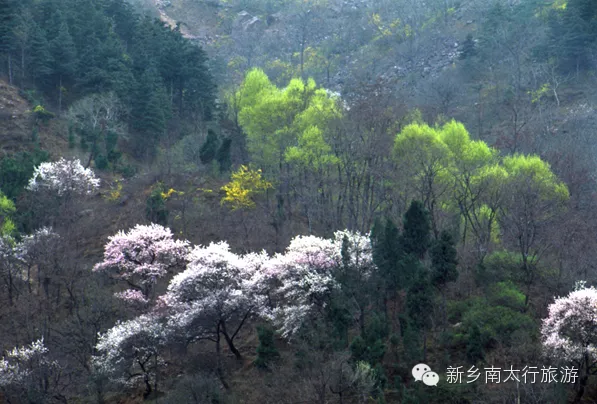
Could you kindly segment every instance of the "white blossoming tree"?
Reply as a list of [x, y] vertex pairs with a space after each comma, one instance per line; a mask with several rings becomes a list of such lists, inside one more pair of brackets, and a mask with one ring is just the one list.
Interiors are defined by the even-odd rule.
[[125, 281], [130, 288], [120, 293], [116, 293], [117, 297], [121, 298], [130, 303], [146, 305], [153, 299], [152, 293], [157, 280], [164, 277], [169, 273], [184, 266], [189, 249], [189, 242], [174, 239], [171, 230], [160, 225], [153, 224], [149, 225], [137, 225], [128, 232], [121, 231], [110, 238], [105, 248], [103, 261], [95, 265], [93, 270], [106, 272], [118, 279]]
[[36, 167], [27, 187], [35, 195], [35, 204], [33, 210], [34, 216], [32, 220], [36, 223], [43, 223], [58, 228], [67, 227], [66, 233], [70, 233], [70, 227], [77, 217], [75, 210], [80, 206], [79, 199], [88, 196], [100, 187], [100, 181], [91, 170], [82, 166], [79, 160], [66, 160], [62, 157], [58, 162], [45, 162]]
[[573, 365], [580, 371], [577, 394], [574, 402], [580, 402], [585, 390], [589, 374], [597, 374], [597, 289], [582, 287], [563, 297], [558, 298], [548, 307], [549, 315], [543, 322], [541, 331], [544, 350], [547, 355]]
[[276, 255], [268, 265], [268, 272], [279, 281], [281, 285], [277, 292], [278, 303], [273, 312], [273, 320], [284, 337], [290, 338], [298, 332], [304, 323], [319, 316], [329, 302], [332, 293], [340, 287], [338, 279], [342, 272], [358, 272], [362, 278], [368, 277], [373, 267], [370, 242], [368, 238], [359, 234], [346, 231], [338, 231], [332, 239], [325, 239], [313, 236], [297, 236], [291, 242], [285, 253]]
[[132, 388], [142, 382], [145, 387], [145, 398], [158, 389], [157, 382], [160, 367], [163, 363], [161, 352], [167, 341], [167, 331], [162, 321], [156, 316], [152, 314], [146, 314], [125, 322], [120, 322], [106, 332], [100, 335], [96, 348], [98, 354], [92, 358], [92, 366], [96, 375], [106, 376], [115, 382]]
[[268, 258], [265, 253], [240, 256], [231, 252], [227, 243], [221, 242], [204, 247], [196, 246], [188, 256], [190, 262], [186, 270], [175, 276], [170, 283], [166, 294], [160, 298], [159, 306], [167, 311], [170, 326], [184, 337], [186, 343], [201, 339], [208, 339], [215, 342], [217, 353], [220, 353], [220, 340], [222, 336], [230, 349], [239, 360], [241, 355], [234, 342], [242, 328], [251, 316], [259, 314], [264, 307], [266, 299], [261, 287], [260, 269]]
[[73, 194], [90, 194], [99, 187], [100, 181], [91, 169], [83, 167], [78, 159], [72, 160], [66, 160], [63, 158], [56, 162], [45, 162], [36, 167], [27, 188], [32, 191], [38, 191], [46, 189], [56, 193], [57, 195], [62, 196]]
[[0, 359], [0, 389], [7, 400], [13, 400], [28, 399], [28, 402], [45, 402], [45, 398], [54, 393], [57, 386], [61, 369], [58, 363], [48, 358], [48, 349], [45, 347], [43, 339], [33, 342], [28, 346], [16, 347], [6, 353], [4, 357]]

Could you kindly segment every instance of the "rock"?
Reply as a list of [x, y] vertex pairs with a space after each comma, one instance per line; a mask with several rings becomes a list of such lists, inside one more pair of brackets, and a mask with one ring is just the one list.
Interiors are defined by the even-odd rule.
[[252, 15], [246, 11], [243, 10], [237, 14], [237, 16], [233, 24], [233, 30], [253, 31], [264, 27], [264, 22], [258, 17]]
[[242, 27], [244, 31], [254, 31], [263, 28], [263, 22], [260, 18], [256, 17], [253, 17], [248, 21], [244, 23]]
[[279, 11], [278, 13], [271, 14], [267, 16], [266, 22], [268, 26], [274, 25], [282, 20], [282, 15]]

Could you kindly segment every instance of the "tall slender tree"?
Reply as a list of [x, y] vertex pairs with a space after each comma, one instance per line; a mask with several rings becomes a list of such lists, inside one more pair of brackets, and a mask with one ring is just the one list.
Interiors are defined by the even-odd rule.
[[56, 78], [58, 83], [58, 111], [62, 112], [62, 105], [63, 95], [66, 91], [65, 84], [70, 83], [74, 76], [77, 64], [77, 53], [73, 39], [69, 31], [68, 26], [64, 20], [60, 25], [57, 36], [50, 42], [50, 48], [53, 60], [53, 74]]

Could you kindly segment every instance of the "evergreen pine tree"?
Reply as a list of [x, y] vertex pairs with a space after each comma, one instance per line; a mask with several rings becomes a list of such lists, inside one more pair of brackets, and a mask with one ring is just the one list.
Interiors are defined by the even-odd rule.
[[261, 369], [267, 369], [271, 362], [278, 358], [280, 355], [275, 345], [274, 338], [274, 333], [271, 328], [262, 326], [257, 327], [258, 334], [259, 344], [256, 350], [257, 356], [254, 362], [255, 366]]
[[52, 68], [53, 74], [57, 79], [59, 113], [62, 109], [62, 97], [65, 90], [64, 85], [71, 79], [75, 72], [77, 64], [77, 56], [76, 49], [68, 28], [67, 24], [63, 21], [60, 25], [57, 36], [50, 42], [50, 46], [53, 62]]
[[16, 39], [15, 32], [18, 22], [18, 16], [20, 12], [19, 7], [19, 2], [16, 0], [0, 0], [0, 57], [5, 57], [6, 64], [2, 63], [6, 68], [8, 75], [10, 84], [12, 84], [13, 78], [13, 56], [12, 54], [16, 46]]
[[200, 159], [202, 163], [206, 165], [211, 163], [215, 157], [218, 149], [218, 142], [219, 144], [218, 138], [215, 132], [211, 128], [208, 132], [207, 137], [201, 148], [200, 153]]
[[131, 127], [134, 132], [134, 145], [136, 157], [150, 156], [154, 155], [159, 141], [165, 130], [168, 117], [168, 110], [169, 106], [159, 77], [155, 68], [150, 66], [137, 81], [138, 84], [133, 103], [131, 115]]
[[484, 359], [484, 351], [482, 337], [481, 332], [478, 326], [475, 323], [470, 329], [467, 341], [466, 349], [466, 353], [467, 357], [471, 362], [475, 364]]
[[432, 282], [441, 293], [442, 297], [442, 312], [444, 328], [447, 324], [447, 307], [445, 285], [449, 282], [454, 282], [458, 277], [457, 265], [458, 265], [457, 253], [454, 241], [451, 235], [447, 231], [442, 231], [440, 238], [433, 243], [430, 252], [431, 258]]
[[393, 289], [398, 287], [398, 275], [396, 272], [396, 264], [399, 258], [401, 248], [399, 241], [399, 230], [389, 218], [385, 222], [384, 226], [379, 218], [374, 224], [371, 234], [373, 260], [380, 272], [382, 278], [389, 289]]
[[52, 66], [53, 60], [50, 51], [50, 47], [44, 31], [36, 24], [32, 28], [31, 36], [29, 40], [29, 59], [27, 67], [30, 75], [40, 87], [44, 87], [48, 84], [50, 76], [52, 72]]
[[407, 308], [407, 314], [413, 325], [416, 329], [423, 333], [423, 360], [426, 361], [427, 332], [431, 326], [432, 315], [434, 308], [434, 295], [432, 287], [427, 275], [424, 271], [420, 271], [408, 291], [406, 304]]
[[223, 173], [230, 171], [231, 167], [231, 144], [232, 142], [230, 138], [225, 138], [222, 142], [216, 154], [216, 160], [219, 164], [220, 172]]
[[451, 235], [447, 231], [442, 231], [440, 238], [433, 243], [430, 252], [432, 264], [432, 283], [440, 289], [449, 282], [454, 282], [458, 277], [457, 264], [458, 266], [457, 253], [454, 241]]
[[420, 201], [412, 201], [409, 208], [404, 216], [404, 220], [402, 240], [402, 245], [405, 253], [410, 254], [420, 259], [423, 259], [430, 243], [430, 227], [429, 214]]
[[136, 24], [138, 17], [134, 11], [130, 3], [125, 0], [111, 0], [105, 9], [105, 13], [114, 23], [114, 30], [124, 42], [125, 51], [133, 39], [136, 27]]

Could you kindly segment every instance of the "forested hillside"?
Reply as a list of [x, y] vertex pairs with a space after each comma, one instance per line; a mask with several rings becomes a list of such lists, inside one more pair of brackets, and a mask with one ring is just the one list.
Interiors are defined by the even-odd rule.
[[0, 403], [194, 403], [198, 404], [359, 403], [591, 403], [597, 401], [597, 213], [594, 207], [597, 185], [597, 0], [129, 0], [0, 0]]

